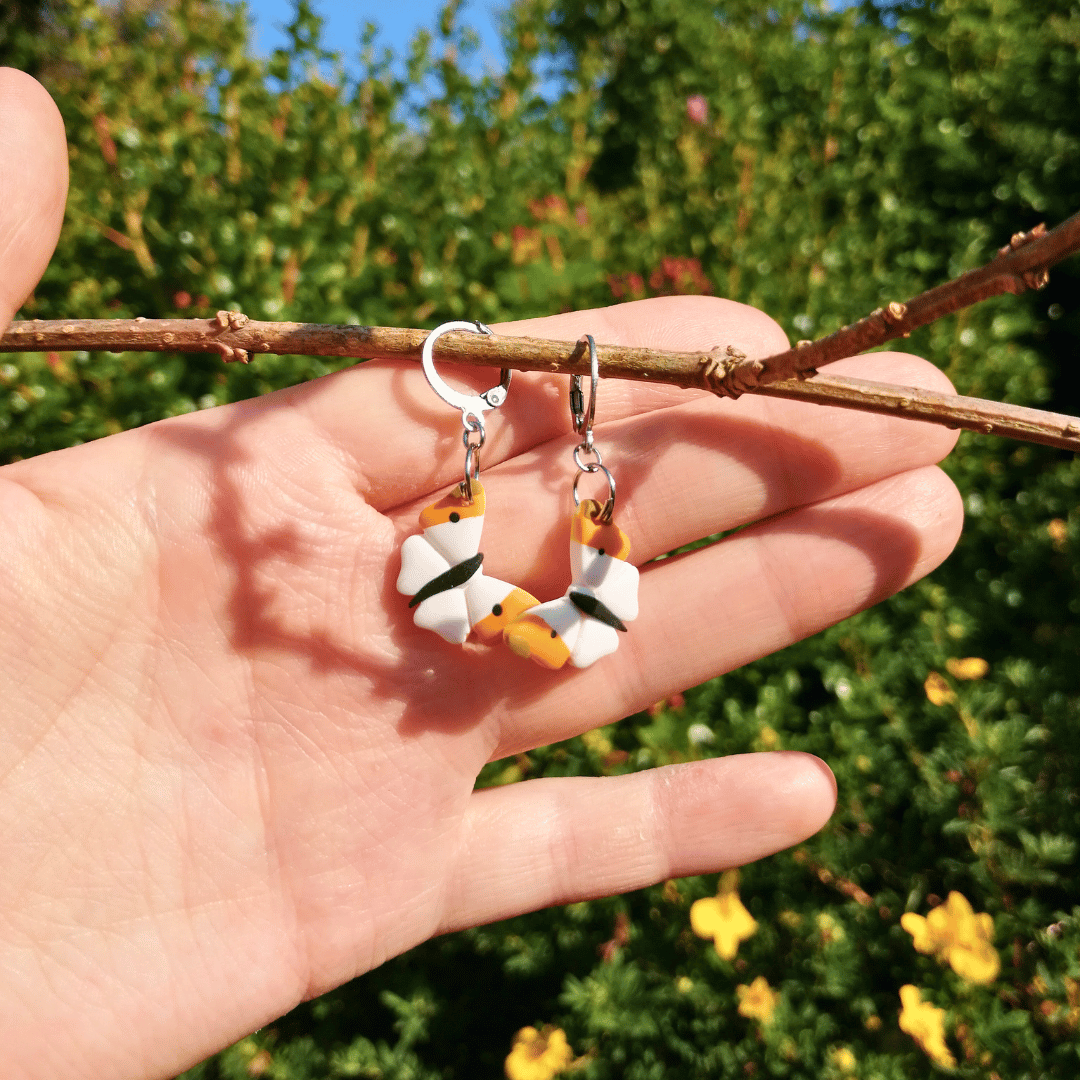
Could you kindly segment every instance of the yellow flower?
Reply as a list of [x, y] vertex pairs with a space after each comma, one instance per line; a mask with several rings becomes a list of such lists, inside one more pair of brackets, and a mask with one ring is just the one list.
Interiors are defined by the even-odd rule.
[[940, 1065], [950, 1068], [956, 1067], [956, 1061], [944, 1042], [944, 1010], [922, 1001], [919, 989], [908, 983], [899, 990], [902, 1006], [899, 1021], [899, 1028], [913, 1037], [927, 1055]]
[[823, 912], [817, 915], [815, 920], [821, 935], [822, 944], [827, 945], [844, 939], [845, 935], [844, 928], [827, 913]]
[[924, 688], [927, 697], [932, 704], [940, 706], [955, 701], [955, 694], [942, 675], [936, 672], [931, 672], [925, 681]]
[[951, 891], [946, 902], [934, 909], [925, 917], [909, 912], [901, 916], [901, 927], [912, 935], [915, 950], [948, 962], [956, 973], [971, 983], [990, 984], [996, 979], [1000, 971], [1000, 958], [992, 943], [994, 930], [992, 916], [987, 913], [975, 913], [966, 898], [956, 891]]
[[691, 906], [690, 921], [692, 931], [700, 937], [713, 939], [719, 956], [726, 960], [734, 959], [741, 941], [746, 940], [756, 932], [757, 923], [742, 904], [737, 892], [738, 870], [731, 870], [722, 875], [718, 895], [713, 898], [700, 899]]
[[803, 920], [803, 916], [794, 910], [786, 909], [779, 912], [778, 919], [780, 923], [789, 929], [795, 931], [801, 927]]
[[588, 730], [581, 735], [581, 739], [586, 748], [598, 755], [602, 755], [611, 751], [613, 747], [603, 728]]
[[511, 1051], [505, 1061], [504, 1071], [508, 1080], [550, 1080], [573, 1062], [573, 1053], [561, 1028], [546, 1026], [540, 1031], [532, 1027], [521, 1028], [515, 1036]]
[[968, 657], [963, 659], [949, 658], [946, 662], [946, 668], [953, 677], [963, 680], [976, 680], [985, 677], [989, 670], [989, 665], [986, 660], [978, 657]]
[[780, 736], [771, 726], [765, 725], [760, 730], [758, 736], [758, 740], [763, 748], [767, 750], [774, 750], [780, 743]]
[[1080, 1024], [1080, 982], [1069, 977], [1065, 977], [1064, 982], [1069, 1010], [1065, 1021], [1075, 1030]]
[[738, 1013], [745, 1017], [759, 1020], [762, 1024], [767, 1024], [771, 1021], [776, 1005], [780, 998], [779, 992], [772, 990], [764, 976], [758, 976], [750, 986], [738, 985], [735, 990], [739, 998]]
[[833, 1051], [832, 1056], [833, 1064], [837, 1066], [842, 1072], [850, 1072], [854, 1071], [857, 1061], [852, 1051], [846, 1047], [841, 1047]]

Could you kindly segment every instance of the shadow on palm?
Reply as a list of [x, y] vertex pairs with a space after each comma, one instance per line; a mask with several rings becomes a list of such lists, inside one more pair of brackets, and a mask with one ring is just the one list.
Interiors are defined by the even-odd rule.
[[[206, 531], [228, 569], [231, 585], [225, 608], [229, 641], [239, 655], [280, 657], [304, 672], [355, 676], [357, 697], [399, 704], [397, 731], [409, 738], [430, 730], [457, 734], [516, 707], [534, 706], [555, 684], [580, 683], [580, 701], [591, 701], [603, 678], [595, 669], [546, 672], [498, 647], [471, 643], [460, 648], [414, 626], [406, 599], [396, 591], [401, 537], [415, 531], [419, 511], [450, 487], [445, 478], [457, 454], [459, 439], [448, 437], [425, 466], [431, 475], [432, 491], [381, 516], [364, 506], [366, 528], [356, 531], [357, 557], [372, 584], [379, 610], [352, 619], [332, 620], [329, 612], [350, 612], [353, 598], [339, 596], [323, 606], [322, 624], [302, 626], [287, 615], [293, 590], [289, 577], [313, 573], [322, 562], [320, 528], [296, 517], [259, 529], [250, 504], [262, 466], [246, 430], [259, 413], [236, 412], [210, 436], [185, 424], [159, 424], [154, 435], [200, 460], [209, 494]], [[720, 406], [714, 419], [673, 407], [616, 421], [597, 430], [619, 484], [620, 519], [635, 542], [635, 561], [691, 559], [694, 553], [663, 559], [669, 550], [703, 537], [680, 535], [683, 523], [671, 520], [660, 451], [666, 444], [692, 448], [703, 479], [720, 460], [734, 458], [760, 480], [766, 492], [759, 520], [810, 504], [835, 489], [843, 474], [836, 454], [824, 443], [731, 414]], [[562, 434], [489, 466], [484, 475], [492, 494], [484, 548], [492, 550], [491, 568], [544, 600], [561, 594], [569, 581], [566, 549], [574, 436]], [[874, 568], [870, 603], [900, 588], [919, 559], [918, 533], [900, 519], [868, 511], [822, 508], [803, 512], [792, 529], [804, 537], [831, 537], [860, 551]], [[560, 425], [549, 390], [533, 386], [533, 405], [550, 411], [550, 424]], [[686, 626], [684, 642], [670, 642], [672, 648], [692, 647], [707, 627]], [[504, 566], [500, 554], [515, 533], [518, 567]], [[744, 523], [723, 519], [699, 530], [704, 536]], [[500, 443], [513, 442], [513, 419], [503, 418]], [[797, 636], [810, 632], [791, 611], [791, 630]], [[308, 469], [332, 471], [334, 463], [320, 459]], [[715, 492], [702, 489], [703, 502], [721, 502]], [[641, 663], [662, 666], [662, 657], [643, 657]], [[647, 671], [639, 676], [645, 689], [652, 685]], [[650, 573], [645, 565], [642, 584], [647, 590]], [[717, 671], [724, 669], [724, 656], [716, 656]], [[734, 613], [715, 613], [729, 624]], [[580, 728], [590, 725], [583, 711]], [[312, 475], [312, 486], [326, 478]]]

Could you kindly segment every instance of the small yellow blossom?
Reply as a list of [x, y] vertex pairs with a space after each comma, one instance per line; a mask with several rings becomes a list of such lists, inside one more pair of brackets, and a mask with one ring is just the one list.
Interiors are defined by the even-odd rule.
[[854, 1071], [857, 1061], [853, 1052], [848, 1047], [843, 1047], [833, 1050], [832, 1057], [833, 1064], [843, 1072], [850, 1072]]
[[954, 677], [961, 680], [976, 680], [985, 677], [989, 670], [989, 665], [986, 660], [979, 657], [968, 657], [963, 659], [949, 658], [946, 662], [946, 667], [949, 673]]
[[1080, 1024], [1080, 982], [1069, 977], [1065, 977], [1064, 982], [1069, 1010], [1066, 1017], [1066, 1021], [1071, 1028], [1077, 1029]]
[[937, 672], [931, 672], [925, 681], [924, 688], [927, 697], [932, 704], [940, 706], [955, 701], [955, 694], [942, 675]]
[[900, 1029], [912, 1036], [927, 1055], [940, 1065], [950, 1068], [956, 1067], [956, 1061], [944, 1042], [944, 1010], [922, 1001], [920, 989], [908, 983], [900, 988], [902, 1007], [899, 1020]]
[[573, 1053], [562, 1029], [546, 1026], [540, 1031], [533, 1027], [524, 1027], [516, 1033], [511, 1051], [505, 1061], [505, 1074], [508, 1080], [550, 1080], [573, 1062]]
[[826, 945], [843, 940], [845, 936], [844, 928], [825, 911], [817, 915], [815, 920], [821, 935], [822, 943]]
[[687, 994], [693, 989], [694, 985], [693, 981], [689, 978], [685, 976], [680, 976], [675, 983], [677, 991], [681, 994]]
[[1054, 545], [1055, 549], [1059, 551], [1064, 550], [1068, 536], [1068, 527], [1066, 521], [1060, 518], [1055, 518], [1047, 523], [1047, 531]]
[[613, 747], [611, 742], [606, 733], [605, 728], [597, 728], [585, 732], [581, 735], [581, 739], [586, 748], [596, 754], [601, 756], [611, 751]]
[[718, 955], [725, 960], [734, 960], [740, 943], [753, 935], [757, 928], [757, 923], [742, 904], [737, 891], [738, 870], [731, 870], [722, 875], [717, 897], [699, 899], [690, 908], [690, 923], [692, 931], [701, 938], [713, 938]]
[[966, 898], [958, 892], [951, 891], [946, 902], [935, 908], [925, 917], [909, 912], [901, 916], [901, 927], [912, 935], [915, 950], [948, 962], [956, 973], [971, 983], [990, 984], [996, 979], [1000, 971], [1000, 958], [992, 943], [994, 931], [992, 916], [988, 913], [975, 913]]
[[777, 748], [780, 743], [780, 736], [771, 726], [765, 725], [760, 730], [758, 736], [758, 742], [765, 750], [772, 750]]
[[790, 909], [783, 909], [778, 916], [778, 921], [787, 928], [794, 931], [799, 929], [803, 922], [803, 916], [799, 913]]
[[868, 1017], [864, 1022], [866, 1029], [872, 1032], [875, 1032], [881, 1029], [882, 1023], [881, 1017], [875, 1014]]
[[767, 1024], [771, 1021], [776, 1005], [780, 998], [779, 992], [772, 990], [764, 976], [759, 976], [748, 986], [739, 984], [735, 989], [739, 998], [738, 1013], [745, 1017], [759, 1020], [762, 1024]]

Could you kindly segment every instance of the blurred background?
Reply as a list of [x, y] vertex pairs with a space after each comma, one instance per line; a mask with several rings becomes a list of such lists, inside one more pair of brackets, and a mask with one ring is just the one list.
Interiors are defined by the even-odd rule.
[[[794, 339], [815, 337], [984, 262], [1015, 232], [1080, 210], [1080, 5], [1070, 0], [927, 0], [834, 7], [797, 0], [523, 0], [496, 6], [390, 7], [158, 0], [105, 3], [16, 0], [0, 8], [0, 62], [30, 70], [51, 90], [65, 118], [71, 148], [72, 192], [57, 255], [21, 317], [205, 317], [226, 306], [258, 318], [429, 327], [461, 316], [494, 321], [682, 292], [728, 296], [770, 312]], [[1077, 467], [1071, 454], [964, 433], [946, 465], [966, 500], [966, 531], [954, 556], [929, 579], [820, 635], [588, 735], [487, 767], [481, 786], [558, 775], [609, 775], [720, 754], [790, 747], [822, 755], [837, 773], [841, 800], [831, 825], [805, 844], [729, 876], [681, 879], [630, 895], [554, 909], [433, 941], [283, 1018], [185, 1074], [190, 1078], [550, 1078], [564, 1069], [588, 1078], [785, 1077], [909, 1080], [942, 1072], [991, 1080], [1076, 1076], [1080, 1066], [1080, 909], [1076, 905], [1080, 793]], [[347, 362], [265, 355], [243, 369], [202, 354], [10, 353], [0, 364], [0, 460], [9, 461], [315, 377]], [[1074, 257], [1041, 292], [1000, 298], [918, 332], [901, 345], [936, 362], [964, 393], [1078, 414], [1079, 266]]]

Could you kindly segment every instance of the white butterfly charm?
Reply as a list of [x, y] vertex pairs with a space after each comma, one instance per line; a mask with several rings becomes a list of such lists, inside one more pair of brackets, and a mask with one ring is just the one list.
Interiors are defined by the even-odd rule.
[[410, 606], [415, 608], [414, 621], [417, 626], [432, 630], [449, 642], [463, 644], [471, 630], [486, 641], [500, 636], [507, 624], [523, 612], [537, 604], [537, 600], [524, 590], [503, 581], [484, 575], [481, 568], [483, 557], [479, 548], [486, 506], [485, 490], [478, 480], [472, 479], [470, 501], [458, 486], [442, 499], [424, 509], [419, 518], [424, 532], [406, 538], [402, 546], [402, 566], [396, 585], [399, 592], [412, 597]]
[[625, 623], [637, 618], [639, 571], [627, 561], [630, 545], [627, 535], [614, 524], [603, 524], [597, 520], [601, 509], [598, 503], [587, 499], [577, 510], [571, 524], [570, 552], [572, 583], [562, 598], [532, 607], [507, 627], [503, 637], [513, 651], [551, 669], [561, 668], [568, 659], [575, 667], [584, 668], [617, 650], [620, 631], [626, 631]]

